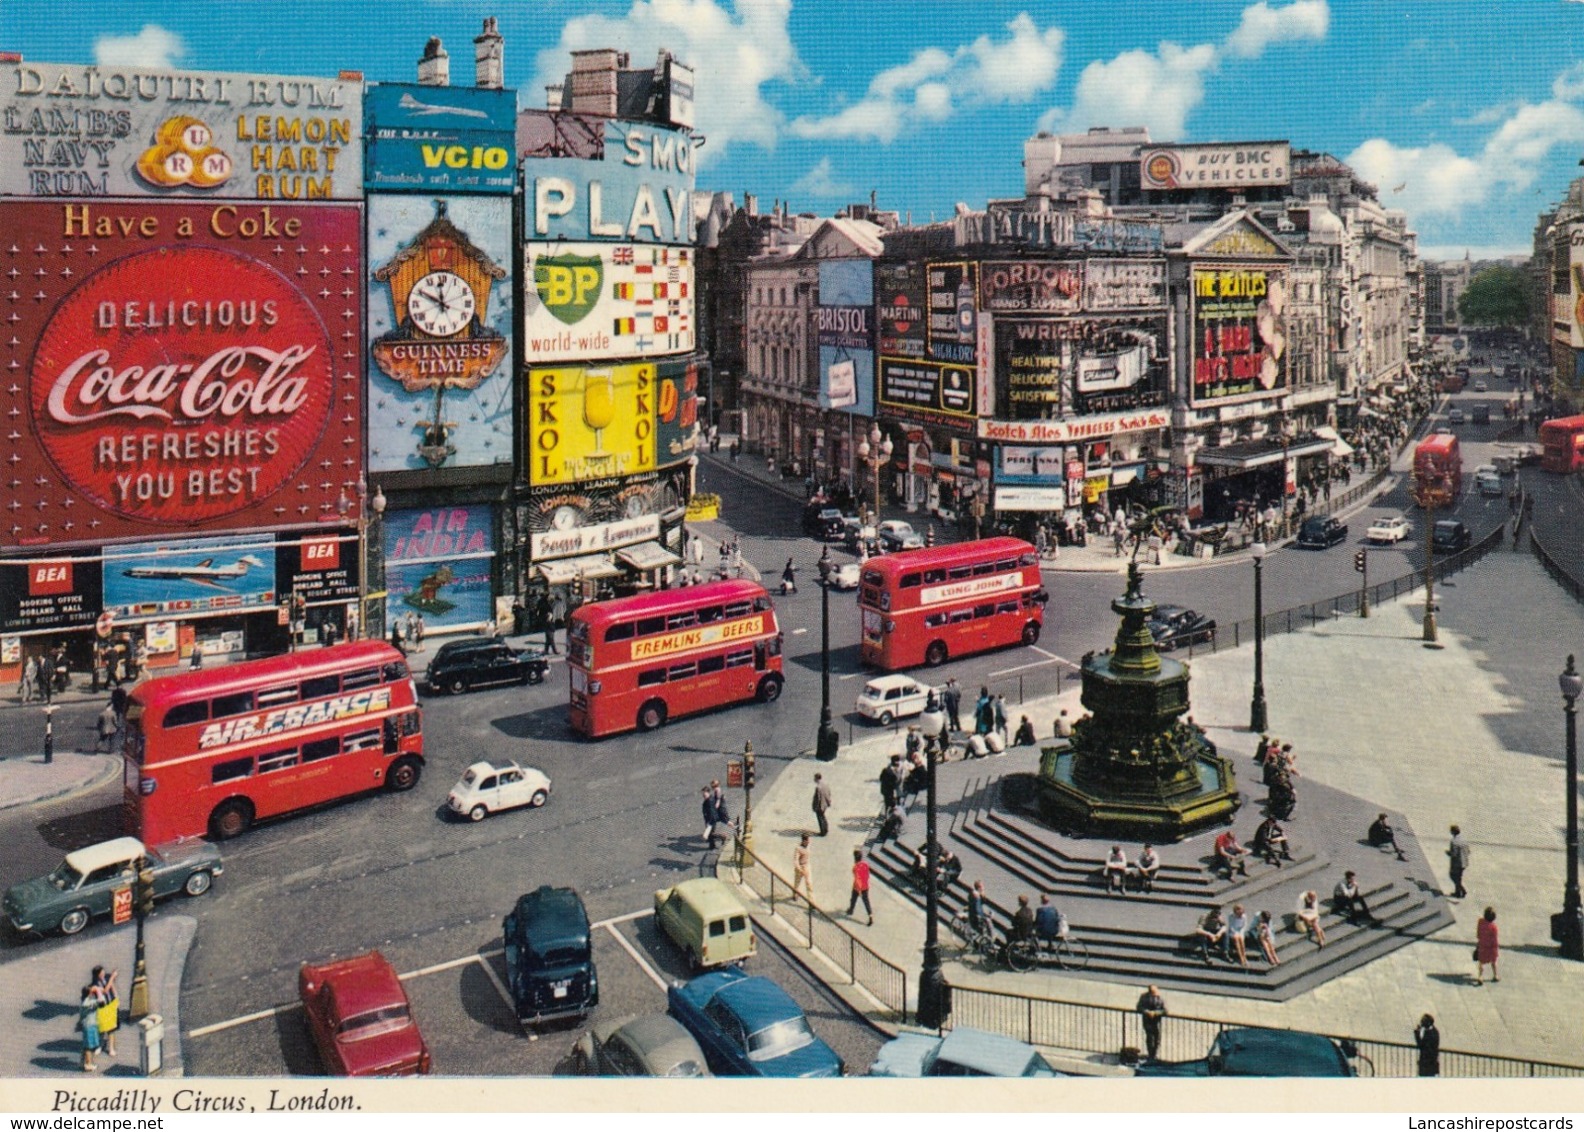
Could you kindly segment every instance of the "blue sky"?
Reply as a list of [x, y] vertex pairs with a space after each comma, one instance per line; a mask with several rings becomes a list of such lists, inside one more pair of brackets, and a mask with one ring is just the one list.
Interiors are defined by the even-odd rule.
[[1191, 142], [1278, 139], [1337, 155], [1379, 186], [1384, 204], [1407, 212], [1427, 258], [1524, 254], [1537, 213], [1562, 198], [1584, 152], [1584, 3], [1573, 0], [1299, 0], [1250, 3], [1219, 0], [878, 0], [229, 0], [0, 0], [0, 47], [37, 61], [321, 75], [354, 68], [373, 81], [410, 81], [427, 37], [443, 38], [457, 82], [472, 82], [472, 42], [486, 15], [497, 15], [506, 43], [507, 78], [525, 106], [543, 106], [543, 86], [566, 72], [572, 48], [615, 47], [647, 66], [662, 45], [698, 69], [697, 126], [705, 136], [697, 184], [824, 215], [869, 195], [919, 222], [1022, 193], [1022, 143], [1036, 131], [1075, 132], [1094, 125], [1147, 125], [1155, 140]]

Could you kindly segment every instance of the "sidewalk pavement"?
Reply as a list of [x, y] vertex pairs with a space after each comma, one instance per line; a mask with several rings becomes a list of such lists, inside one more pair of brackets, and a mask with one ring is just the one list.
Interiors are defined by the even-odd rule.
[[[132, 922], [111, 930], [93, 930], [86, 937], [18, 948], [0, 967], [0, 1017], [9, 1020], [0, 1030], [0, 1077], [75, 1076], [79, 1077], [141, 1078], [138, 1024], [128, 1021], [134, 968], [136, 926]], [[146, 921], [145, 937], [151, 1011], [164, 1019], [163, 1077], [183, 1077], [180, 1007], [181, 974], [196, 931], [196, 921], [188, 916], [159, 912]], [[75, 1030], [81, 988], [90, 981], [95, 964], [117, 970], [122, 1019], [116, 1038], [117, 1052], [113, 1059], [100, 1050], [97, 1073], [85, 1073], [81, 1068], [81, 1035]]]
[[[1449, 825], [1459, 823], [1473, 850], [1465, 901], [1453, 904], [1455, 925], [1281, 1004], [1184, 992], [1168, 995], [1175, 1014], [1405, 1043], [1422, 1013], [1435, 1015], [1446, 1048], [1552, 1061], [1579, 1061], [1584, 965], [1560, 960], [1549, 937], [1549, 915], [1561, 907], [1564, 872], [1563, 716], [1554, 681], [1568, 651], [1584, 652], [1584, 611], [1547, 578], [1532, 556], [1509, 551], [1492, 555], [1438, 587], [1439, 648], [1421, 642], [1422, 598], [1415, 594], [1373, 609], [1369, 619], [1350, 617], [1265, 641], [1265, 673], [1272, 734], [1296, 745], [1303, 777], [1369, 799], [1405, 816], [1439, 873]], [[867, 927], [862, 913], [845, 919], [853, 852], [875, 833], [879, 771], [904, 738], [888, 731], [846, 746], [832, 764], [799, 758], [755, 802], [756, 850], [788, 879], [796, 836], [816, 827], [810, 807], [813, 773], [822, 772], [834, 795], [831, 836], [815, 840], [812, 867], [815, 902], [888, 960], [915, 974], [922, 966], [923, 912], [877, 879], [874, 885], [875, 927]], [[1191, 713], [1225, 754], [1246, 770], [1256, 738], [1248, 729], [1253, 651], [1244, 647], [1192, 659]], [[952, 983], [1131, 1009], [1142, 988], [1057, 973], [994, 973], [947, 962]], [[1473, 986], [1475, 923], [1487, 905], [1496, 907], [1503, 946], [1501, 983]], [[1058, 707], [1082, 715], [1076, 681], [1062, 693], [1017, 705], [1047, 734]], [[985, 773], [1028, 769], [1029, 750], [984, 762]]]

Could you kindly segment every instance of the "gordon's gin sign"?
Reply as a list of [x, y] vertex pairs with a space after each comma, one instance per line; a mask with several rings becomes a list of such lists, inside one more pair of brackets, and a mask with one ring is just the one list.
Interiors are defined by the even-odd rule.
[[[65, 272], [44, 265], [35, 345], [27, 364], [31, 438], [56, 474], [36, 477], [42, 530], [10, 531], [23, 544], [168, 529], [307, 524], [338, 519], [334, 502], [358, 476], [357, 293], [354, 287], [359, 256], [354, 223], [337, 243], [305, 239], [303, 209], [251, 217], [239, 205], [143, 207], [114, 203], [54, 207], [57, 229], [31, 258], [68, 261]], [[50, 294], [45, 288], [63, 275], [71, 282]]]

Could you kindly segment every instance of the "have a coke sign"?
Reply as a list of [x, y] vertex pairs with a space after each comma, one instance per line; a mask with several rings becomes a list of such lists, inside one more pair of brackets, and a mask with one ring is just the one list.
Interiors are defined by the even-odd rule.
[[[59, 477], [37, 476], [35, 511], [47, 521], [7, 532], [22, 545], [183, 529], [224, 529], [315, 524], [333, 516], [338, 492], [358, 477], [361, 418], [357, 374], [361, 329], [356, 288], [360, 250], [356, 208], [274, 206], [269, 217], [249, 222], [243, 206], [109, 204], [50, 206], [54, 231], [33, 246], [0, 247], [0, 259], [39, 259], [39, 300], [18, 337], [19, 353], [32, 344], [25, 395], [32, 442]], [[139, 226], [109, 224], [122, 212], [138, 212]]]

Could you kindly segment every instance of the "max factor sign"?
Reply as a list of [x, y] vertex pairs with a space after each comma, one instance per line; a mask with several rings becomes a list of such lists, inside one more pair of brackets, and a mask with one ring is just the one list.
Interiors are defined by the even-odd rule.
[[351, 199], [362, 195], [362, 110], [359, 84], [328, 79], [21, 64], [0, 67], [0, 187], [0, 194], [31, 197], [177, 195], [265, 199]]

